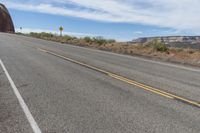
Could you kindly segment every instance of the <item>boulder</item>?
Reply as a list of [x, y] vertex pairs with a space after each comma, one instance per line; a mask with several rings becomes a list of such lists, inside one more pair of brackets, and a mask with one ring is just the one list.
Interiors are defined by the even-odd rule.
[[14, 33], [15, 31], [12, 19], [7, 9], [4, 5], [0, 3], [0, 32], [5, 32]]

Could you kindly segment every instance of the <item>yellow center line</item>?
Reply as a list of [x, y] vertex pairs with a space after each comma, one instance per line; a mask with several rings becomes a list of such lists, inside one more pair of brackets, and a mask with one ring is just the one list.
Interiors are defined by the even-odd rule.
[[194, 105], [198, 107], [200, 107], [200, 103], [196, 102], [180, 96], [178, 96], [174, 94], [158, 89], [152, 87], [138, 82], [131, 79], [129, 79], [125, 77], [115, 74], [111, 72], [106, 71], [101, 69], [87, 64], [73, 59], [67, 57], [56, 53], [42, 48], [36, 47], [34, 47], [38, 50], [43, 52], [48, 53], [55, 56], [62, 58], [69, 61], [86, 67], [97, 71], [107, 75], [113, 78], [124, 82], [138, 87], [142, 89], [146, 90], [159, 95], [170, 99], [175, 99], [188, 103], [192, 105]]
[[145, 85], [135, 81], [125, 78], [124, 77], [113, 74], [109, 75], [120, 80], [124, 80], [123, 81], [128, 83], [131, 84], [132, 84], [139, 87], [143, 88], [143, 89], [151, 91], [158, 94], [161, 94], [166, 97], [174, 99], [174, 98], [187, 102], [191, 104], [193, 104], [200, 107], [200, 104], [198, 103], [187, 99], [173, 94], [168, 92], [163, 91], [149, 86]]
[[174, 98], [170, 96], [159, 92], [148, 88], [143, 86], [130, 81], [124, 79], [119, 77], [120, 76], [118, 76], [111, 74], [109, 76], [119, 80], [127, 83], [138, 87], [151, 92], [155, 93], [168, 98], [173, 99], [174, 99]]

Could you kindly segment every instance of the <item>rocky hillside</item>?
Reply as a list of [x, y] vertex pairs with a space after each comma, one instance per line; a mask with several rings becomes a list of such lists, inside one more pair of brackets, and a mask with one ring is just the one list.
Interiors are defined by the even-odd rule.
[[167, 46], [172, 47], [185, 48], [189, 48], [200, 49], [200, 36], [168, 36], [164, 37], [149, 37], [139, 38], [132, 41], [132, 43], [140, 43], [142, 44], [147, 43], [155, 39], [160, 40], [162, 42], [164, 42]]
[[4, 5], [0, 3], [0, 32], [9, 32], [11, 33], [15, 32], [15, 31], [14, 27], [13, 22], [9, 13], [7, 9]]

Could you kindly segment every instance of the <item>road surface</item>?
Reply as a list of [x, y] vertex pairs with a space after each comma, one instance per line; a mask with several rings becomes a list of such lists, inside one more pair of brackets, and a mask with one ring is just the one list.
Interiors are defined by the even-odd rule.
[[11, 133], [37, 133], [41, 132], [46, 133], [140, 133], [199, 133], [200, 129], [200, 69], [196, 68], [144, 59], [137, 57], [116, 54], [69, 45], [63, 44], [15, 35], [0, 33], [0, 58], [1, 62], [0, 71], [0, 132]]

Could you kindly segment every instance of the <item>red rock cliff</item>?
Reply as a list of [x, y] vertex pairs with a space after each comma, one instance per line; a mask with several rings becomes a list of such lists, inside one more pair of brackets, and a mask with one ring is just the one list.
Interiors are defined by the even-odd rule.
[[4, 5], [0, 3], [0, 32], [5, 32], [14, 33], [15, 31], [12, 19], [7, 9]]

